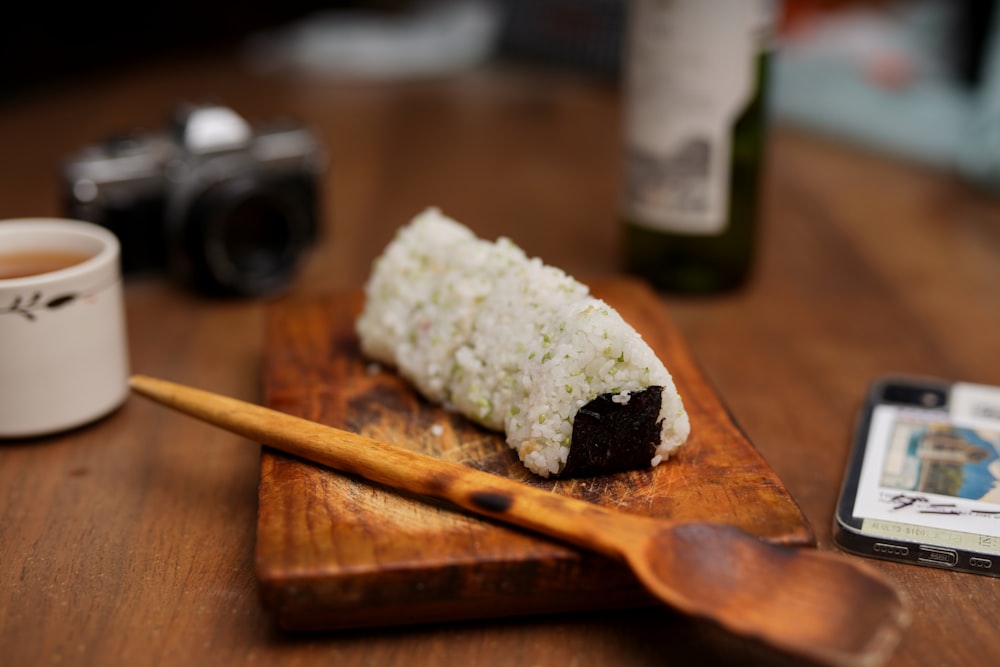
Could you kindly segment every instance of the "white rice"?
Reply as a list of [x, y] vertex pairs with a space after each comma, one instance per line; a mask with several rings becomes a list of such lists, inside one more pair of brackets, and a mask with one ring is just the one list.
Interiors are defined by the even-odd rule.
[[589, 295], [588, 288], [560, 270], [529, 257], [506, 237], [493, 243], [477, 238], [470, 230], [430, 207], [401, 229], [379, 258], [365, 287], [365, 307], [356, 324], [362, 350], [369, 358], [392, 366], [430, 400], [457, 411], [491, 429], [505, 432], [507, 441], [528, 469], [544, 477], [563, 471], [570, 449], [573, 419], [579, 409], [601, 394], [613, 393], [615, 403], [627, 403], [631, 393], [653, 386], [662, 386], [661, 439], [649, 464], [655, 467], [687, 439], [690, 423], [670, 374], [641, 337], [610, 305]]

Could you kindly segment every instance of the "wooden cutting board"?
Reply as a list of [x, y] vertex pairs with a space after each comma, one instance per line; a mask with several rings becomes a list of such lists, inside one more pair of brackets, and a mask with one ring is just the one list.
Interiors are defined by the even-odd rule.
[[[256, 562], [263, 600], [283, 629], [324, 630], [646, 605], [652, 603], [626, 568], [618, 563], [472, 516], [441, 502], [408, 496], [352, 476], [341, 474], [264, 448], [261, 467]], [[806, 546], [814, 544], [814, 533], [787, 490], [735, 423], [695, 362], [656, 294], [643, 283], [625, 278], [592, 285], [594, 294], [610, 303], [639, 331], [671, 371], [692, 421], [692, 436], [678, 454], [655, 469], [584, 479], [557, 481], [542, 479], [526, 471], [498, 433], [490, 432], [425, 401], [390, 370], [368, 363], [360, 353], [353, 323], [363, 303], [360, 291], [304, 300], [279, 301], [269, 305], [263, 374], [266, 404], [273, 408], [571, 496], [629, 512], [667, 518], [726, 521], [773, 542]]]

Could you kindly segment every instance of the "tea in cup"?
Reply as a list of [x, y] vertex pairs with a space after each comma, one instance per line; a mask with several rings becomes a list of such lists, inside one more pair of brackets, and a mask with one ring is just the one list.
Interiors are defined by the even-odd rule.
[[104, 227], [81, 221], [45, 218], [29, 218], [0, 221], [0, 439], [42, 436], [81, 426], [109, 414], [122, 404], [128, 395], [128, 357], [120, 265], [120, 245], [115, 235]]

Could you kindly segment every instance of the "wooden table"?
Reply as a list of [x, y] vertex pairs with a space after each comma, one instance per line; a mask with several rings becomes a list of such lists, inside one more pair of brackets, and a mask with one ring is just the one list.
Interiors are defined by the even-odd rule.
[[[633, 665], [774, 663], [780, 659], [659, 608], [301, 637], [280, 633], [261, 604], [253, 569], [260, 447], [135, 398], [112, 417], [79, 432], [37, 441], [0, 443], [0, 663], [9, 667], [61, 664], [84, 665]], [[393, 230], [427, 205], [436, 205], [485, 236], [509, 235], [527, 250], [585, 280], [618, 274], [616, 207], [619, 185], [619, 99], [615, 86], [575, 74], [498, 65], [445, 80], [391, 84], [320, 80], [306, 76], [254, 74], [229, 54], [205, 54], [145, 64], [10, 100], [0, 110], [0, 218], [59, 215], [57, 166], [65, 155], [108, 134], [133, 127], [160, 128], [171, 105], [180, 100], [222, 100], [255, 121], [287, 113], [315, 127], [328, 147], [332, 163], [323, 194], [325, 234], [290, 290], [297, 296], [358, 287]], [[868, 380], [885, 370], [922, 373], [1000, 384], [1000, 202], [953, 177], [778, 126], [771, 143], [758, 269], [747, 290], [715, 297], [664, 296], [664, 302], [723, 399], [812, 521], [821, 549], [831, 549], [831, 523], [853, 420]], [[219, 301], [197, 297], [159, 276], [131, 280], [126, 293], [133, 370], [259, 401], [263, 320], [268, 300]], [[910, 595], [915, 617], [890, 665], [988, 665], [999, 654], [1000, 579], [870, 561]]]

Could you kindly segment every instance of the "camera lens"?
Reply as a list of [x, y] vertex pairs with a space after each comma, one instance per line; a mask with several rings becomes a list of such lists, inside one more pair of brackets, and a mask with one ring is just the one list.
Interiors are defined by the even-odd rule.
[[293, 180], [272, 181], [253, 177], [244, 177], [215, 184], [204, 192], [191, 207], [184, 233], [189, 256], [193, 262], [194, 282], [199, 289], [209, 292], [250, 296], [272, 292], [284, 286], [290, 279], [303, 252], [315, 237], [315, 196], [306, 183]]
[[253, 195], [235, 204], [230, 213], [221, 219], [224, 252], [228, 260], [241, 275], [248, 276], [267, 276], [282, 269], [284, 256], [292, 241], [292, 232], [287, 221], [287, 213], [274, 198], [261, 195]]
[[918, 406], [929, 408], [939, 407], [945, 405], [947, 401], [947, 396], [945, 390], [941, 389], [903, 384], [888, 384], [883, 391], [883, 400], [887, 402]]

